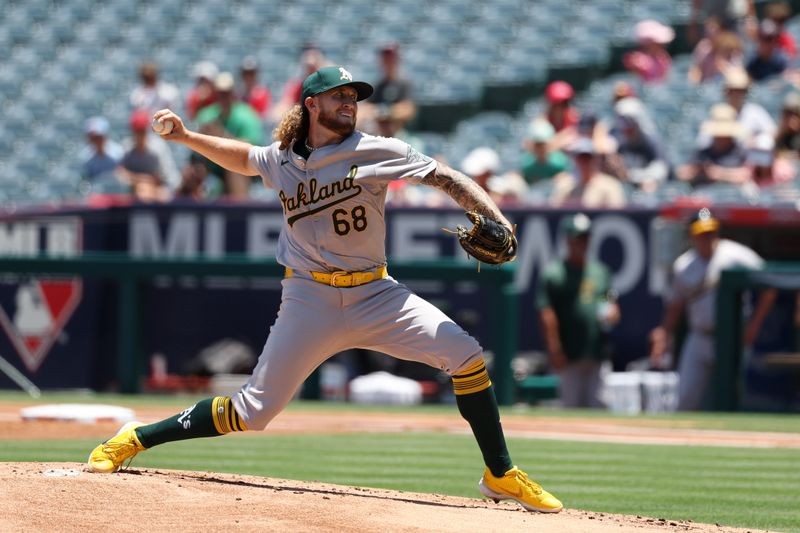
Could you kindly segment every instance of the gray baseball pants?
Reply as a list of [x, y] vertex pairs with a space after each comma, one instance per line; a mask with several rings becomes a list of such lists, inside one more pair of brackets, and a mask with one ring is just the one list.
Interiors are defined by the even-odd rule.
[[436, 307], [390, 277], [352, 288], [335, 288], [303, 277], [299, 272], [297, 277], [284, 279], [281, 305], [255, 369], [248, 381], [232, 400], [237, 412], [251, 430], [263, 429], [286, 405], [306, 378], [329, 357], [344, 350], [362, 348], [382, 352], [397, 358], [424, 363], [453, 375], [483, 354], [479, 343]]

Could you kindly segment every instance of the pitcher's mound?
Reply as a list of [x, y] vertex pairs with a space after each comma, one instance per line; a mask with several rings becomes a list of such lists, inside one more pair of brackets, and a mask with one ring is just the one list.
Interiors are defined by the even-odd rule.
[[107, 475], [89, 473], [78, 463], [0, 463], [0, 485], [4, 488], [0, 502], [0, 531], [35, 532], [57, 530], [63, 532], [156, 531], [311, 531], [319, 532], [410, 531], [430, 532], [497, 531], [605, 532], [738, 531], [733, 529], [701, 524], [570, 510], [554, 515], [525, 512], [515, 504], [505, 503], [498, 504], [476, 499], [228, 474], [132, 468], [125, 472]]

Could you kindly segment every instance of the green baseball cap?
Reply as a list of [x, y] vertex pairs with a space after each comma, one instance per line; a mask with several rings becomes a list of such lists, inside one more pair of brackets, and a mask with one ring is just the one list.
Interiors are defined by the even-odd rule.
[[320, 68], [305, 79], [302, 85], [302, 102], [308, 97], [319, 94], [334, 88], [347, 85], [353, 87], [357, 92], [357, 100], [361, 101], [371, 96], [374, 90], [372, 86], [368, 83], [360, 81], [354, 81], [352, 75], [344, 68], [340, 66], [329, 66]]

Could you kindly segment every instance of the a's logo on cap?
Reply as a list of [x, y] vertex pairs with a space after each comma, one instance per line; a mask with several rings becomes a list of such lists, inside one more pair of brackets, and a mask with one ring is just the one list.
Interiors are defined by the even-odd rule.
[[711, 211], [707, 208], [703, 208], [699, 211], [698, 218], [700, 220], [708, 220], [712, 218]]
[[351, 81], [353, 80], [352, 75], [345, 68], [341, 67], [339, 67], [340, 75], [341, 73], [340, 80], [344, 80]]

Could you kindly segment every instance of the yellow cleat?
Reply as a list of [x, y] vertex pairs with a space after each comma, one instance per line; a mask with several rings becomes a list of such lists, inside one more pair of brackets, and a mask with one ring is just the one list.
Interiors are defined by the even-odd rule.
[[131, 421], [122, 426], [115, 436], [96, 447], [91, 453], [87, 462], [90, 470], [97, 473], [110, 473], [118, 471], [126, 461], [133, 458], [139, 452], [145, 450], [136, 436], [135, 429], [144, 424]]
[[479, 489], [487, 497], [497, 502], [501, 500], [513, 500], [517, 502], [529, 511], [556, 513], [563, 509], [562, 503], [538, 484], [529, 479], [526, 473], [514, 467], [501, 478], [495, 477], [488, 468], [479, 483]]

